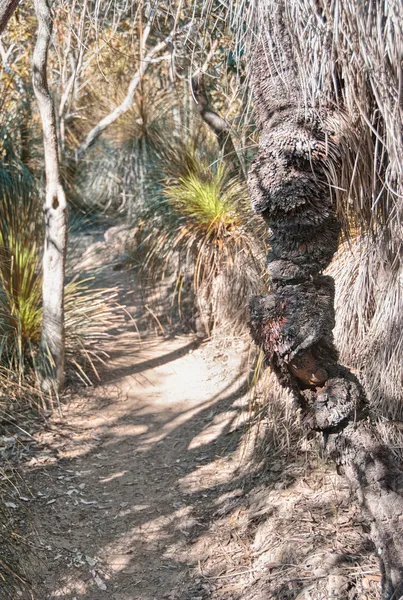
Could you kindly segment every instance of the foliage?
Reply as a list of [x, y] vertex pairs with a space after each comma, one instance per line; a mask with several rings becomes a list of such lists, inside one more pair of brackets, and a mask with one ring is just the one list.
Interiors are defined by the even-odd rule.
[[24, 349], [31, 343], [36, 343], [40, 340], [41, 318], [41, 281], [38, 275], [42, 236], [42, 227], [36, 218], [39, 214], [37, 191], [33, 176], [17, 155], [6, 132], [2, 132], [3, 158], [0, 168], [0, 196], [1, 200], [0, 211], [0, 358], [9, 362], [10, 366], [17, 367], [14, 360], [17, 356], [23, 362]]
[[137, 265], [142, 273], [154, 279], [160, 279], [174, 270], [176, 279], [173, 295], [180, 302], [184, 286], [191, 275], [193, 291], [197, 300], [199, 316], [206, 331], [211, 332], [213, 326], [226, 322], [236, 329], [245, 325], [247, 304], [244, 300], [257, 290], [262, 264], [262, 255], [257, 251], [256, 234], [251, 225], [256, 223], [249, 209], [245, 182], [228, 177], [228, 171], [222, 163], [216, 164], [212, 158], [216, 152], [206, 140], [203, 145], [199, 136], [188, 139], [164, 139], [159, 135], [160, 144], [156, 146], [163, 176], [161, 194], [157, 195], [150, 202], [136, 231], [131, 253], [131, 261]]
[[227, 180], [225, 168], [220, 165], [215, 172], [211, 171], [197, 174], [191, 174], [165, 187], [165, 197], [173, 218], [176, 222], [176, 227], [169, 231], [169, 244], [166, 248], [167, 259], [171, 252], [177, 249], [194, 258], [194, 282], [196, 291], [205, 280], [209, 281], [217, 275], [220, 268], [232, 266], [238, 252], [248, 248], [248, 237], [240, 215], [237, 209], [244, 201], [246, 194], [245, 188], [238, 180]]

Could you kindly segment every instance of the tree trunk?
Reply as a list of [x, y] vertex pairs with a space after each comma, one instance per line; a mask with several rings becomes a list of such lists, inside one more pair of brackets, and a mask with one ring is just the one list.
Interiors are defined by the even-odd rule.
[[65, 196], [60, 177], [56, 123], [54, 104], [48, 88], [47, 75], [47, 60], [52, 28], [52, 18], [47, 0], [35, 0], [34, 4], [38, 22], [37, 40], [33, 57], [33, 85], [41, 116], [43, 131], [46, 179], [45, 220], [45, 243], [43, 263], [43, 314], [42, 347], [49, 366], [44, 377], [44, 385], [46, 389], [62, 390], [64, 379], [64, 284], [67, 236], [67, 208]]
[[8, 22], [13, 14], [19, 3], [19, 0], [0, 0], [0, 35], [4, 31], [6, 27]]
[[268, 295], [255, 298], [251, 305], [251, 328], [254, 339], [264, 351], [267, 362], [276, 373], [281, 384], [292, 391], [295, 402], [307, 427], [322, 433], [328, 456], [334, 459], [344, 472], [368, 521], [383, 575], [382, 587], [384, 598], [397, 600], [403, 593], [403, 474], [387, 448], [382, 447], [373, 424], [364, 392], [357, 378], [339, 363], [332, 332], [335, 320], [333, 279], [322, 274], [337, 249], [340, 227], [334, 210], [329, 182], [329, 172], [338, 168], [343, 157], [335, 128], [337, 112], [318, 115], [311, 107], [305, 105], [293, 59], [292, 46], [280, 23], [281, 41], [277, 44], [271, 40], [260, 45], [255, 58], [253, 87], [260, 140], [260, 149], [250, 171], [248, 181], [252, 204], [271, 229], [271, 247], [267, 269], [271, 279], [271, 289]]

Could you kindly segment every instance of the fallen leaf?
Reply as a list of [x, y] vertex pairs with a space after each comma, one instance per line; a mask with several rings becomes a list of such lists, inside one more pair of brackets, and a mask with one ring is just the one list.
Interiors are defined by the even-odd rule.
[[105, 583], [99, 576], [100, 575], [95, 575], [94, 579], [96, 584], [97, 584], [98, 588], [104, 591], [108, 590], [107, 589], [107, 587]]

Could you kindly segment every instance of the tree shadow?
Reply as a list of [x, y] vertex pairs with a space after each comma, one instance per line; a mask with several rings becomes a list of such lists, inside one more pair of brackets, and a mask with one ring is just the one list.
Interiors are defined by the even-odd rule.
[[[167, 370], [200, 346], [199, 340], [166, 351], [161, 341], [161, 356], [144, 359], [136, 348], [132, 350], [134, 362], [112, 371], [106, 377], [108, 384], [119, 385], [120, 395], [112, 395], [112, 385], [100, 387], [73, 410], [77, 423], [64, 428], [62, 421], [36, 449], [24, 469], [32, 491], [31, 505], [40, 540], [32, 537], [41, 565], [32, 578], [33, 597], [37, 600], [60, 598], [64, 600], [155, 600], [180, 600], [221, 598], [225, 600], [295, 599], [306, 583], [308, 548], [292, 539], [309, 539], [318, 550], [318, 531], [324, 522], [330, 522], [324, 545], [327, 550], [334, 514], [334, 500], [320, 489], [295, 492], [310, 470], [309, 459], [301, 454], [291, 457], [271, 440], [262, 457], [254, 446], [246, 455], [240, 449], [245, 442], [248, 413], [248, 372], [241, 360], [230, 378], [219, 379], [212, 373], [208, 396], [197, 396], [200, 378], [187, 374], [182, 402], [165, 395], [159, 400], [159, 394], [168, 384]], [[286, 557], [286, 545], [274, 561], [272, 555], [284, 530], [286, 543], [303, 548]], [[134, 389], [122, 387], [121, 382], [143, 374], [149, 379], [144, 391], [136, 382]], [[300, 507], [295, 503], [287, 509], [287, 494], [299, 498], [308, 497]], [[126, 356], [124, 347], [116, 349], [116, 357]], [[307, 513], [316, 515], [311, 523], [306, 518]], [[299, 526], [301, 530], [292, 535], [288, 531]]]
[[[177, 597], [186, 597], [189, 575], [200, 558], [183, 558], [186, 548], [195, 546], [208, 529], [213, 515], [221, 505], [221, 497], [243, 485], [243, 476], [237, 474], [238, 466], [231, 461], [243, 433], [242, 419], [246, 410], [244, 399], [248, 389], [245, 376], [236, 372], [230, 382], [222, 382], [208, 398], [189, 407], [174, 405], [163, 410], [145, 398], [136, 408], [134, 397], [113, 399], [120, 406], [114, 419], [107, 414], [107, 429], [97, 411], [106, 405], [102, 394], [94, 397], [88, 406], [83, 406], [82, 419], [95, 417], [94, 426], [83, 426], [71, 443], [62, 435], [56, 433], [50, 447], [54, 449], [55, 458], [50, 465], [36, 462], [34, 455], [26, 467], [26, 475], [31, 484], [33, 497], [32, 504], [38, 530], [43, 546], [39, 554], [45, 568], [40, 576], [35, 575], [33, 588], [37, 598], [99, 598], [102, 592], [113, 598], [162, 598], [178, 591]], [[157, 358], [143, 361], [110, 374], [109, 383], [168, 365], [198, 347], [201, 341], [196, 340]], [[69, 584], [71, 577], [78, 579], [79, 584]], [[41, 522], [46, 517], [46, 528]], [[104, 583], [108, 592], [101, 589]]]

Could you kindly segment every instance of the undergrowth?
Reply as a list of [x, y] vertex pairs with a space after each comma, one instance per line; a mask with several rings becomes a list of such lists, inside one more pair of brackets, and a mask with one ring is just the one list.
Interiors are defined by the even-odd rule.
[[[40, 191], [32, 173], [19, 158], [7, 135], [2, 145], [3, 159], [0, 168], [0, 369], [0, 376], [9, 381], [10, 385], [29, 386], [34, 390], [39, 384], [39, 372], [45, 362], [40, 347], [42, 323], [42, 263], [43, 229], [40, 206]], [[117, 289], [95, 289], [91, 281], [72, 281], [65, 286], [65, 302], [66, 356], [68, 373], [83, 382], [90, 383], [92, 377], [98, 377], [96, 365], [102, 362], [105, 357], [100, 345], [107, 335], [107, 331], [122, 319], [116, 304]]]
[[190, 282], [196, 302], [195, 310], [198, 314], [199, 328], [208, 334], [220, 327], [231, 327], [235, 332], [244, 327], [247, 319], [247, 300], [258, 288], [264, 253], [264, 246], [258, 238], [262, 230], [256, 223], [248, 204], [247, 190], [244, 182], [230, 177], [227, 169], [223, 163], [216, 164], [212, 158], [213, 154], [206, 144], [202, 153], [193, 141], [172, 140], [160, 148], [161, 172], [161, 192], [148, 203], [141, 220], [133, 233], [128, 251], [130, 264], [136, 269], [140, 277], [157, 281], [174, 274], [176, 281], [173, 290], [173, 296], [180, 306], [186, 282]]

